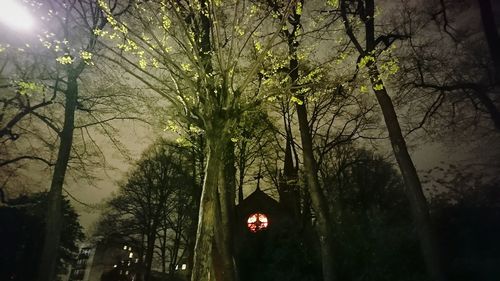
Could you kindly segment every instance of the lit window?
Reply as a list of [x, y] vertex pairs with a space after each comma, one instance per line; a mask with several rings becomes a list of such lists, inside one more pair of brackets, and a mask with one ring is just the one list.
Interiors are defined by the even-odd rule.
[[178, 270], [179, 266], [177, 264], [175, 267], [175, 270]]
[[116, 263], [114, 266], [113, 264], [113, 268], [116, 268], [117, 267]]
[[133, 253], [131, 251], [129, 254], [129, 258], [133, 258]]
[[92, 251], [88, 248], [83, 248], [80, 253], [82, 255], [88, 257], [90, 255], [90, 251]]
[[125, 275], [128, 275], [129, 273], [128, 269], [125, 273]]
[[187, 266], [186, 264], [182, 264], [181, 268], [182, 270], [186, 270]]
[[127, 246], [125, 245], [124, 244], [123, 250], [127, 250]]
[[268, 226], [269, 222], [267, 216], [263, 214], [259, 213], [255, 213], [255, 214], [250, 215], [247, 220], [247, 226], [250, 231], [254, 233], [259, 232], [257, 231], [265, 230]]

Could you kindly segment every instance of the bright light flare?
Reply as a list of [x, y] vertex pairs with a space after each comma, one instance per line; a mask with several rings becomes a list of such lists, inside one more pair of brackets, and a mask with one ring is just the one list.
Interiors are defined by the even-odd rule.
[[21, 0], [0, 0], [0, 21], [12, 28], [25, 31], [30, 30], [34, 24], [34, 20], [32, 15], [28, 11], [21, 3]]

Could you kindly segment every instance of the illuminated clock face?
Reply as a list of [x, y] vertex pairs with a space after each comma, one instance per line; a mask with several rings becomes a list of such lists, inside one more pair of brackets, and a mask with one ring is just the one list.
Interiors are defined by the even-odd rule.
[[269, 221], [266, 215], [264, 214], [258, 213], [254, 213], [249, 216], [247, 220], [247, 226], [250, 232], [255, 233], [259, 231], [264, 230], [268, 227]]

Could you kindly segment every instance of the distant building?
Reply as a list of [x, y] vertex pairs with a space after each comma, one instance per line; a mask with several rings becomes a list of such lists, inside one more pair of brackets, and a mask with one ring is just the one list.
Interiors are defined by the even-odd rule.
[[90, 244], [86, 244], [81, 247], [80, 252], [75, 263], [72, 267], [70, 272], [68, 281], [132, 281], [137, 280], [138, 273], [140, 270], [139, 256], [130, 245], [122, 244], [97, 242]]
[[87, 281], [132, 281], [136, 280], [140, 270], [139, 256], [132, 246], [125, 244], [114, 244], [98, 243], [97, 245], [96, 252], [90, 273], [90, 279]]
[[71, 268], [68, 281], [73, 281], [88, 280], [89, 273], [91, 267], [88, 265], [91, 265], [93, 260], [94, 253], [94, 249], [91, 244], [86, 244], [81, 247], [75, 263]]

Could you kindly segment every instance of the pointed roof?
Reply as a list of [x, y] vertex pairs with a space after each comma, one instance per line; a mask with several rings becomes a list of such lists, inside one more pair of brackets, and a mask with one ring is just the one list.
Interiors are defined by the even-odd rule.
[[241, 203], [237, 205], [237, 209], [241, 211], [243, 215], [244, 214], [254, 212], [273, 212], [280, 207], [278, 201], [277, 201], [268, 195], [259, 188], [256, 189], [256, 190], [244, 199]]

